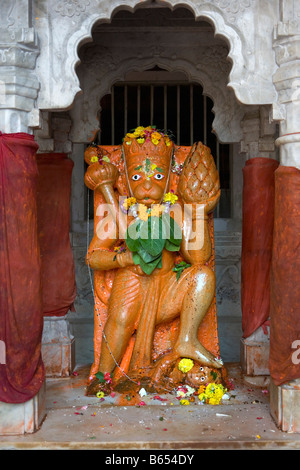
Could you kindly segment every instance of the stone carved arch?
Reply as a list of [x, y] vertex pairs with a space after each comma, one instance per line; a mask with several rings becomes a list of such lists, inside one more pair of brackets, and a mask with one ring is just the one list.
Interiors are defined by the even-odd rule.
[[[66, 15], [63, 8], [57, 8], [57, 4], [66, 3], [61, 0], [53, 2], [47, 0], [47, 14], [50, 19], [47, 28], [42, 21], [37, 25], [37, 31], [42, 44], [48, 43], [50, 47], [41, 48], [41, 53], [38, 59], [37, 73], [41, 83], [41, 87], [37, 104], [40, 109], [56, 110], [69, 109], [77, 95], [82, 92], [76, 68], [79, 63], [78, 50], [81, 44], [92, 41], [92, 31], [95, 24], [102, 21], [109, 22], [114, 12], [118, 9], [126, 9], [134, 12], [136, 8], [149, 5], [148, 0], [123, 0], [122, 4], [115, 0], [90, 0], [84, 3], [79, 13], [72, 10]], [[268, 67], [264, 66], [264, 70], [257, 72], [255, 60], [258, 60], [254, 50], [255, 22], [250, 20], [254, 18], [257, 0], [243, 0], [239, 3], [234, 0], [214, 0], [208, 1], [200, 0], [196, 1], [188, 0], [167, 0], [156, 2], [160, 5], [173, 9], [179, 6], [187, 8], [193, 12], [196, 20], [201, 18], [210, 22], [215, 27], [215, 34], [225, 39], [229, 45], [229, 56], [232, 62], [232, 68], [230, 73], [228, 87], [232, 88], [238, 100], [245, 104], [267, 104], [276, 101], [276, 94], [271, 78], [273, 70], [272, 58], [268, 58]], [[245, 24], [251, 24], [244, 36], [243, 29]], [[44, 69], [48, 70], [50, 75], [38, 72]], [[77, 3], [72, 0], [68, 3]], [[54, 69], [55, 73], [51, 74]]]
[[[111, 92], [111, 87], [114, 83], [124, 81], [127, 73], [136, 70], [145, 70], [158, 66], [171, 72], [183, 72], [187, 75], [190, 82], [202, 84], [204, 94], [210, 97], [214, 104], [213, 110], [215, 117], [213, 123], [213, 129], [221, 142], [239, 142], [242, 136], [240, 123], [244, 113], [243, 107], [237, 102], [233, 93], [226, 85], [226, 81], [218, 78], [214, 65], [206, 59], [205, 64], [197, 63], [182, 57], [175, 60], [168, 57], [133, 57], [127, 58], [117, 65], [111, 56], [109, 61], [103, 54], [99, 59], [100, 63], [109, 63], [111, 67], [102, 74], [96, 73], [92, 82], [89, 67], [100, 70], [99, 64], [93, 62], [82, 66], [79, 76], [82, 75], [83, 87], [83, 94], [77, 97], [70, 112], [73, 122], [71, 133], [72, 142], [86, 142], [90, 141], [94, 133], [99, 127], [97, 116], [99, 111], [100, 101], [103, 96]], [[85, 76], [90, 78], [85, 84]]]

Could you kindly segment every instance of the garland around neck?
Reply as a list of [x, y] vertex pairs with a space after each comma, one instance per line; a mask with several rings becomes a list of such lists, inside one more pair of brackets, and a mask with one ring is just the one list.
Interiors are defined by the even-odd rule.
[[144, 221], [147, 221], [149, 217], [159, 217], [163, 214], [169, 212], [171, 205], [175, 204], [178, 199], [177, 195], [171, 192], [164, 194], [163, 203], [158, 204], [154, 204], [149, 208], [144, 204], [138, 203], [134, 197], [129, 197], [124, 200], [122, 204], [123, 210], [134, 217]]

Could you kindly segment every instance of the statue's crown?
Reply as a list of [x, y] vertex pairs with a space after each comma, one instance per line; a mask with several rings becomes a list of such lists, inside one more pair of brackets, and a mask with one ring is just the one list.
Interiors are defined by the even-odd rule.
[[127, 165], [145, 160], [146, 158], [151, 159], [151, 162], [157, 162], [169, 164], [171, 160], [174, 146], [173, 142], [168, 134], [162, 131], [157, 130], [155, 127], [151, 126], [146, 127], [140, 126], [131, 132], [127, 133], [123, 141], [123, 150]]

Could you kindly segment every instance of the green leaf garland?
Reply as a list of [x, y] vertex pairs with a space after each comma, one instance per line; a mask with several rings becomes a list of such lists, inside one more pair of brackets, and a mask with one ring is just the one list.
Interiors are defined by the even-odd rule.
[[169, 214], [164, 214], [159, 217], [153, 216], [149, 216], [147, 220], [143, 221], [138, 219], [133, 222], [128, 228], [126, 234], [126, 243], [128, 248], [133, 254], [133, 260], [136, 265], [139, 265], [146, 274], [151, 274], [155, 268], [162, 268], [162, 255], [163, 249], [173, 252], [179, 251], [182, 238], [181, 230], [179, 226]]

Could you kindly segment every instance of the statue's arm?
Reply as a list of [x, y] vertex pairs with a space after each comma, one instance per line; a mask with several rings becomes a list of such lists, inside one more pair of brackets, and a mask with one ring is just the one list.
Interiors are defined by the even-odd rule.
[[127, 250], [119, 253], [115, 252], [113, 248], [119, 240], [126, 233], [127, 221], [125, 216], [119, 211], [119, 203], [115, 194], [114, 187], [118, 174], [117, 168], [112, 163], [104, 162], [100, 165], [98, 162], [89, 166], [85, 176], [85, 182], [88, 187], [94, 191], [101, 191], [104, 198], [103, 211], [99, 211], [104, 215], [107, 211], [107, 215], [98, 222], [93, 239], [89, 247], [86, 257], [86, 262], [93, 270], [109, 270], [133, 265], [132, 253]]
[[94, 270], [109, 270], [118, 268], [122, 268], [133, 265], [132, 253], [129, 251], [118, 253], [111, 251], [99, 248], [94, 248], [89, 250], [86, 257], [86, 263]]
[[192, 264], [205, 264], [211, 256], [212, 250], [208, 221], [208, 214], [212, 212], [218, 203], [220, 195], [220, 188], [219, 175], [209, 148], [199, 142], [193, 145], [185, 161], [178, 185], [178, 193], [180, 197], [184, 208], [183, 231], [183, 237], [181, 251], [185, 260]]
[[94, 270], [107, 270], [125, 267], [128, 266], [133, 265], [132, 253], [128, 250], [117, 253], [113, 248], [119, 240], [118, 233], [119, 233], [113, 215], [111, 214], [101, 220], [98, 224], [96, 228], [95, 234], [90, 244], [86, 258], [86, 263]]
[[119, 202], [117, 199], [114, 189], [114, 185], [117, 179], [118, 171], [116, 167], [112, 164], [104, 161], [101, 165], [97, 162], [89, 166], [85, 175], [85, 184], [94, 191], [99, 190], [104, 198], [107, 208], [113, 216], [116, 225], [121, 234], [126, 232], [126, 219], [119, 209]]
[[207, 215], [204, 207], [202, 207], [198, 204], [190, 204], [185, 209], [182, 224], [182, 234], [181, 253], [186, 262], [193, 265], [198, 264], [203, 265], [210, 259], [212, 251], [211, 239], [210, 236], [208, 222], [208, 215]]

